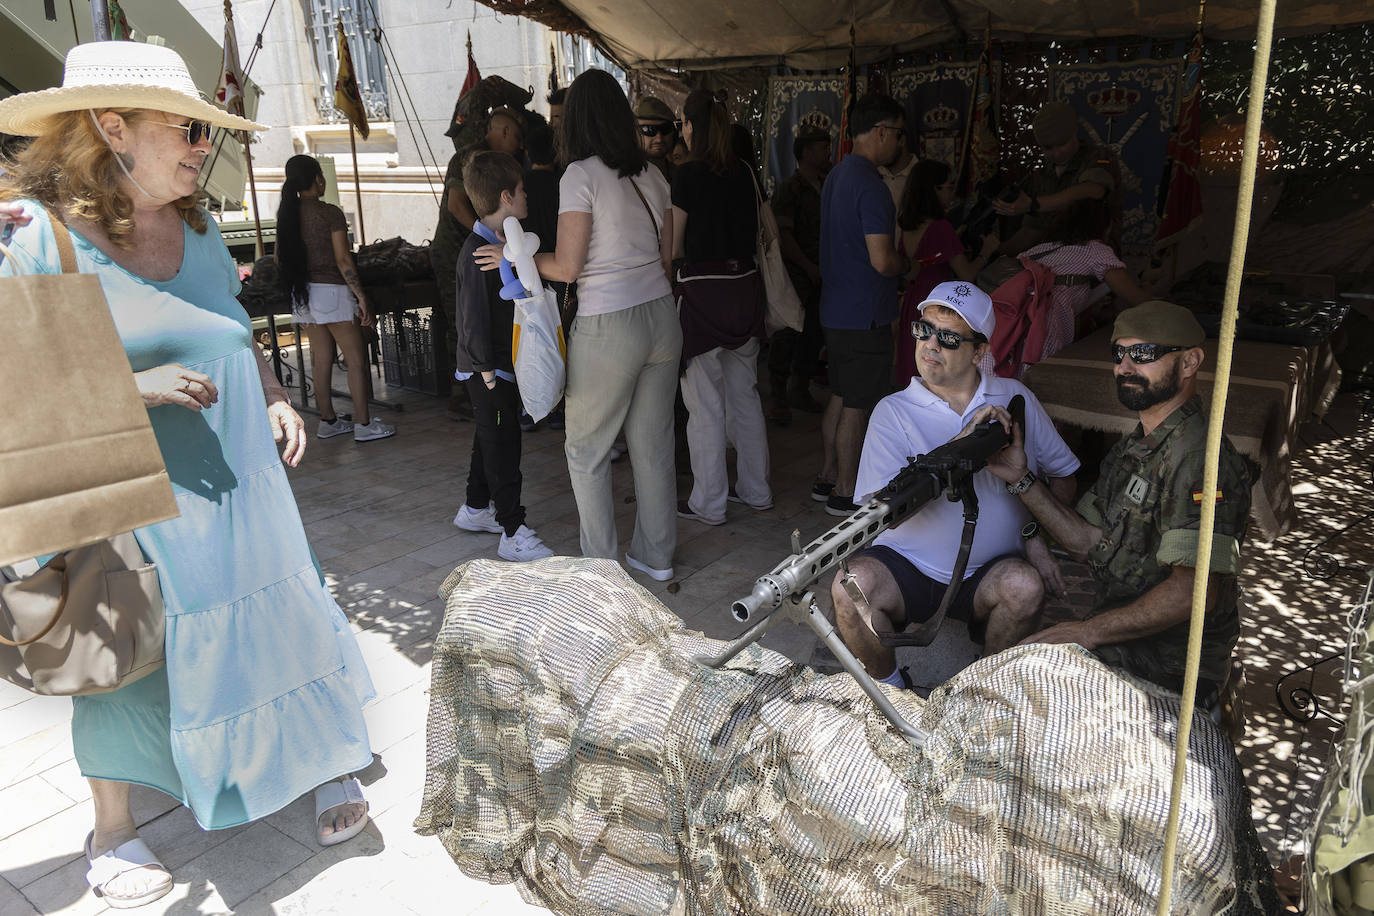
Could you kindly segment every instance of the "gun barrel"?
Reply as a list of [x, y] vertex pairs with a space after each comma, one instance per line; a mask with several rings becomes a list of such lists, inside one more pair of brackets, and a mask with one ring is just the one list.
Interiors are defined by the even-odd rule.
[[771, 610], [781, 605], [785, 592], [785, 586], [778, 582], [772, 575], [768, 574], [758, 578], [751, 593], [743, 598], [735, 601], [732, 606], [732, 615], [739, 621], [744, 622], [749, 620], [752, 615], [761, 611]]

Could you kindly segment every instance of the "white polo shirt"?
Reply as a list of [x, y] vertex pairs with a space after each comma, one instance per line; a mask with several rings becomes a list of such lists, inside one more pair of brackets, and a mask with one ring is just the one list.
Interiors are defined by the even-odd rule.
[[[990, 403], [1006, 407], [1017, 394], [1025, 397], [1025, 444], [1030, 470], [1044, 477], [1068, 477], [1081, 466], [1034, 395], [1019, 381], [984, 374], [963, 415], [954, 412], [947, 403], [929, 390], [918, 376], [905, 389], [881, 400], [872, 413], [865, 438], [855, 489], [862, 503], [888, 483], [907, 463], [908, 457], [929, 453], [958, 434], [977, 410]], [[881, 534], [874, 543], [896, 550], [930, 578], [947, 583], [951, 576], [962, 533], [963, 503], [949, 502], [943, 494], [900, 525]], [[1031, 517], [1019, 498], [1008, 493], [1003, 482], [985, 469], [973, 477], [980, 510], [965, 579], [987, 562], [1007, 554], [1024, 552], [1020, 530]]]

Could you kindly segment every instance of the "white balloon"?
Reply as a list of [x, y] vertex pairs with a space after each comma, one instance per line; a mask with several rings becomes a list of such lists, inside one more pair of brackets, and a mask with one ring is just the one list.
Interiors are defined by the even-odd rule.
[[537, 295], [543, 288], [541, 279], [534, 262], [534, 256], [539, 247], [540, 240], [536, 233], [524, 231], [518, 219], [513, 217], [507, 217], [502, 226], [507, 240], [503, 252], [504, 257], [511, 263], [519, 280], [526, 289], [529, 296]]

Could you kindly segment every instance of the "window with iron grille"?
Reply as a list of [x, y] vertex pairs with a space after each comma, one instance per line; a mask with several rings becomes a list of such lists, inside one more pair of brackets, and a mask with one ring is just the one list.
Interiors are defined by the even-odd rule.
[[338, 54], [335, 24], [336, 19], [342, 20], [352, 57], [359, 89], [369, 121], [386, 121], [390, 119], [384, 57], [379, 39], [380, 25], [374, 16], [375, 6], [373, 0], [302, 0], [306, 15], [307, 30], [311, 43], [317, 83], [317, 105], [321, 121], [325, 123], [343, 122], [347, 119], [333, 104], [333, 86], [338, 66]]

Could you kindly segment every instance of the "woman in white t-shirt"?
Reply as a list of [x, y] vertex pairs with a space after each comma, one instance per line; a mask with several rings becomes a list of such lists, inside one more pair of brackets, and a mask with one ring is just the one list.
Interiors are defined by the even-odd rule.
[[[668, 184], [659, 171], [650, 166], [638, 142], [636, 118], [621, 87], [607, 72], [595, 69], [582, 73], [568, 88], [561, 125], [564, 157], [569, 163], [560, 183], [557, 250], [536, 256], [536, 264], [544, 279], [578, 283], [578, 314], [572, 324], [568, 344], [565, 449], [579, 516], [583, 556], [617, 558], [618, 546], [610, 466], [612, 445], [622, 426], [631, 457], [636, 495], [636, 525], [625, 565], [660, 581], [671, 579], [676, 536], [676, 490], [674, 414], [682, 335], [668, 280], [673, 239]], [[497, 248], [478, 250], [485, 267]]]

